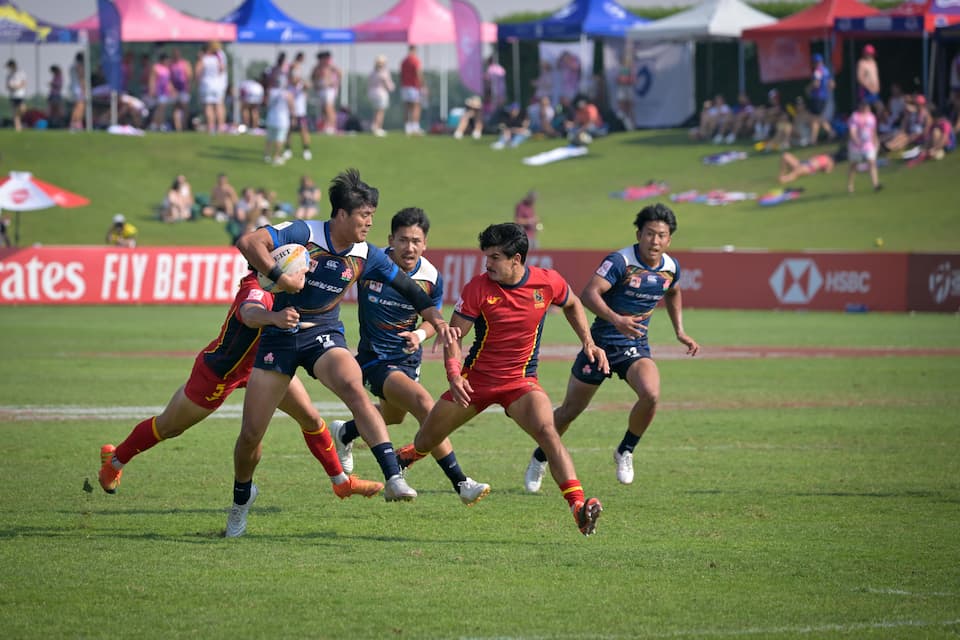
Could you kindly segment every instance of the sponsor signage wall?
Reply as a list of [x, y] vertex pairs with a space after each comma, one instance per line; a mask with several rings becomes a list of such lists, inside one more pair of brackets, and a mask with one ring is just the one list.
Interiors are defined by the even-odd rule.
[[[864, 309], [883, 311], [958, 311], [960, 307], [960, 254], [703, 252], [670, 252], [681, 264], [681, 282], [685, 306], [707, 308], [841, 310]], [[229, 303], [235, 294], [237, 283], [247, 270], [246, 262], [233, 247], [156, 247], [137, 249], [66, 246], [0, 250], [0, 304], [174, 304]], [[483, 255], [477, 250], [430, 249], [427, 255], [444, 276], [446, 303], [454, 303], [466, 282], [484, 271]], [[558, 269], [579, 294], [607, 252], [559, 250], [530, 253], [528, 264]], [[357, 299], [353, 288], [345, 300]]]

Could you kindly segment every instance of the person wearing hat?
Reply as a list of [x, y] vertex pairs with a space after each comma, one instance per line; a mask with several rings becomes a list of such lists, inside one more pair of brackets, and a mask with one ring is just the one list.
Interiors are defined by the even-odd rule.
[[472, 130], [471, 134], [474, 139], [480, 139], [483, 130], [482, 99], [476, 95], [468, 97], [465, 101], [465, 107], [453, 135], [454, 139], [461, 139], [468, 129]]
[[15, 60], [11, 59], [6, 64], [8, 74], [6, 78], [6, 86], [10, 96], [14, 127], [16, 131], [21, 131], [22, 127], [22, 116], [25, 110], [24, 102], [26, 95], [27, 78], [23, 71], [19, 69]]
[[371, 123], [371, 132], [376, 136], [381, 137], [387, 134], [383, 127], [385, 110], [389, 107], [390, 93], [396, 89], [390, 72], [386, 66], [387, 58], [383, 55], [378, 55], [375, 59], [374, 67], [367, 79], [367, 85], [368, 97], [374, 110], [374, 114]]
[[119, 213], [113, 216], [112, 223], [107, 232], [105, 241], [107, 245], [129, 248], [136, 248], [136, 243], [137, 230], [135, 226], [127, 222], [123, 214]]
[[822, 54], [816, 53], [813, 57], [814, 69], [811, 83], [808, 89], [808, 102], [807, 107], [811, 115], [811, 144], [817, 144], [821, 127], [826, 132], [831, 140], [836, 136], [825, 113], [835, 83], [831, 72], [824, 62]]
[[862, 57], [858, 60], [856, 73], [858, 88], [858, 100], [864, 100], [871, 106], [880, 99], [880, 84], [878, 68], [875, 57], [877, 52], [872, 44], [868, 44], [863, 48]]

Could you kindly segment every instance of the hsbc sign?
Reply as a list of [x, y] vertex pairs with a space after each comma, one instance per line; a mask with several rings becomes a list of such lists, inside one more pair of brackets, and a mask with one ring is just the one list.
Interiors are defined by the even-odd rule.
[[788, 258], [781, 262], [769, 279], [769, 283], [778, 301], [785, 304], [805, 304], [811, 301], [823, 285], [823, 278], [815, 262], [809, 258]]
[[821, 290], [825, 293], [852, 294], [868, 294], [871, 289], [871, 271], [845, 270], [831, 270], [822, 272], [813, 258], [786, 258], [778, 265], [769, 279], [770, 286], [778, 301], [783, 304], [802, 305], [810, 303]]

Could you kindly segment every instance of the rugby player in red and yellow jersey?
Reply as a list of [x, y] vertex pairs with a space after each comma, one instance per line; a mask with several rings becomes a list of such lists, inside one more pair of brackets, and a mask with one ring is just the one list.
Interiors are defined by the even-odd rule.
[[[262, 329], [266, 325], [290, 329], [299, 322], [299, 314], [292, 306], [273, 312], [273, 295], [259, 287], [256, 273], [252, 271], [241, 280], [239, 290], [218, 335], [196, 357], [192, 371], [186, 383], [177, 390], [161, 414], [141, 421], [120, 445], [105, 444], [101, 449], [100, 485], [108, 493], [116, 493], [125, 466], [132, 458], [165, 440], [176, 437], [214, 412], [236, 388], [245, 387], [251, 371]], [[299, 423], [308, 448], [321, 463], [333, 483], [334, 492], [342, 499], [358, 493], [370, 497], [380, 492], [384, 484], [344, 474], [326, 424], [313, 405], [301, 381], [294, 376], [279, 407]]]
[[570, 456], [554, 427], [551, 401], [537, 381], [537, 360], [544, 321], [551, 305], [559, 306], [582, 343], [584, 357], [601, 371], [609, 371], [605, 353], [594, 344], [582, 304], [558, 271], [525, 265], [529, 239], [521, 226], [514, 223], [490, 225], [479, 235], [480, 247], [485, 256], [486, 273], [476, 276], [463, 289], [449, 325], [462, 336], [474, 328], [475, 340], [462, 366], [460, 342], [445, 345], [445, 363], [450, 389], [443, 394], [422, 424], [413, 443], [399, 450], [398, 459], [407, 466], [426, 455], [452, 432], [492, 404], [500, 404], [512, 419], [546, 452], [553, 475], [572, 511], [582, 535], [592, 535], [603, 507], [597, 498], [586, 498]]

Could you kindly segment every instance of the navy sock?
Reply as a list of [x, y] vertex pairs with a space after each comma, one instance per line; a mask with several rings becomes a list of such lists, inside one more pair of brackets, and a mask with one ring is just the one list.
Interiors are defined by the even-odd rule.
[[467, 478], [463, 472], [456, 458], [455, 454], [452, 450], [448, 455], [436, 461], [445, 474], [451, 482], [455, 492], [459, 490], [458, 483], [466, 480]]
[[547, 459], [545, 454], [541, 448], [537, 447], [533, 453], [533, 457], [537, 460], [542, 463], [547, 462]]
[[344, 424], [341, 436], [341, 440], [342, 444], [348, 444], [358, 437], [359, 435], [355, 420], [350, 420]]
[[640, 438], [641, 437], [634, 434], [628, 430], [625, 434], [617, 450], [618, 453], [622, 454], [625, 452], [633, 452]]
[[384, 476], [387, 480], [391, 477], [400, 473], [400, 468], [395, 453], [392, 442], [388, 441], [370, 448], [380, 466]]
[[243, 482], [235, 481], [234, 486], [234, 496], [233, 500], [236, 505], [245, 505], [250, 499], [252, 488], [252, 479], [251, 481]]

